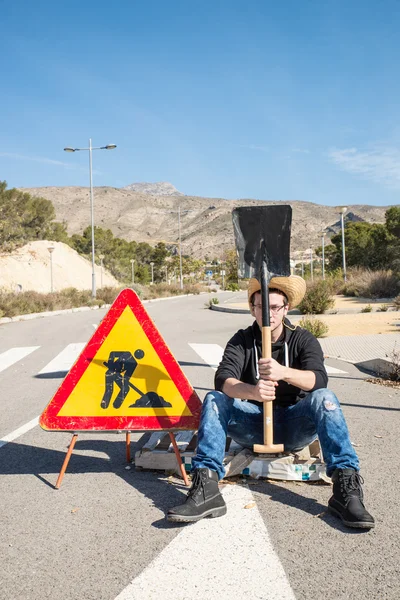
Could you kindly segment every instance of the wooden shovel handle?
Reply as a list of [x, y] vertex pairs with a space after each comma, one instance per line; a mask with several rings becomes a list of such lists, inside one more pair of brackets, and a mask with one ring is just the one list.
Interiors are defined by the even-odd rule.
[[[269, 402], [263, 402], [264, 424], [264, 445], [269, 446], [273, 446], [273, 404], [270, 400]], [[263, 326], [262, 329], [262, 358], [272, 358], [272, 349], [271, 326]]]

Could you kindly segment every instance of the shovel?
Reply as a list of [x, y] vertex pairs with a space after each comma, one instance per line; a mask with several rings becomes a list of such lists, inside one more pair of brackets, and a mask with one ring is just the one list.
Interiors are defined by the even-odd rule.
[[[290, 276], [290, 243], [292, 208], [287, 205], [279, 206], [275, 205], [259, 207], [242, 207], [234, 209], [232, 214], [236, 245], [238, 256], [238, 276], [244, 278], [257, 278], [261, 285], [262, 311], [262, 358], [272, 358], [272, 349], [268, 287], [272, 277]], [[279, 453], [284, 451], [283, 444], [273, 444], [273, 411], [272, 402], [263, 402], [264, 444], [256, 444], [253, 448], [256, 453]]]

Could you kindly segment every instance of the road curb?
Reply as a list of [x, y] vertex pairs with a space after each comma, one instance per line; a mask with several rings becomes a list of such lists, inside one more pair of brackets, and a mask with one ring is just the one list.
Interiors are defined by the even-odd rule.
[[246, 314], [250, 314], [250, 310], [248, 309], [243, 309], [231, 307], [226, 307], [214, 304], [210, 304], [210, 309], [215, 311], [229, 313]]

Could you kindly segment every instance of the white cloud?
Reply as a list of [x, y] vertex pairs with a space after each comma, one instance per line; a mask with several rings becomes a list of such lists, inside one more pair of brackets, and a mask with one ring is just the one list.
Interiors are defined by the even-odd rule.
[[354, 147], [343, 149], [332, 149], [328, 154], [330, 159], [344, 171], [353, 174], [360, 175], [367, 179], [383, 185], [390, 188], [400, 188], [400, 152], [397, 148], [379, 146], [370, 149], [362, 150]]

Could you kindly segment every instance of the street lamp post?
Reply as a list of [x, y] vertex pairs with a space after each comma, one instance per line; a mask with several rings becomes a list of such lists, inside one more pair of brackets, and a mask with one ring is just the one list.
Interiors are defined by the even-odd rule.
[[181, 212], [181, 207], [179, 206], [178, 211], [170, 210], [172, 211], [167, 211], [165, 212], [178, 214], [178, 227], [179, 247], [179, 251], [180, 273], [180, 289], [183, 289], [183, 280], [182, 259], [182, 254], [181, 231], [181, 215], [182, 214], [186, 214], [190, 212], [195, 212], [195, 211], [187, 209], [183, 210], [182, 213]]
[[103, 288], [103, 265], [104, 255], [102, 254], [99, 255], [100, 262], [101, 272], [100, 270], [101, 280], [101, 286], [99, 287]]
[[51, 287], [51, 292], [52, 294], [54, 290], [53, 287], [53, 266], [52, 255], [55, 249], [53, 246], [49, 246], [48, 249], [50, 256], [50, 269]]
[[321, 233], [322, 249], [322, 278], [324, 281], [325, 277], [325, 240], [326, 232], [322, 231]]
[[303, 279], [304, 277], [304, 257], [302, 253], [301, 260], [301, 275]]
[[95, 298], [96, 296], [96, 288], [95, 265], [95, 249], [94, 226], [94, 210], [93, 193], [92, 170], [92, 151], [98, 149], [103, 149], [110, 150], [118, 147], [114, 144], [109, 144], [105, 146], [101, 147], [93, 147], [91, 139], [89, 139], [89, 148], [79, 148], [65, 147], [64, 151], [68, 152], [85, 151], [89, 151], [89, 167], [90, 189], [90, 200], [91, 222], [91, 235], [92, 257], [92, 297]]
[[345, 248], [345, 244], [344, 223], [344, 215], [347, 211], [347, 207], [342, 207], [340, 211], [341, 221], [342, 243], [342, 253], [343, 273], [344, 281], [346, 282], [347, 281], [346, 270], [346, 265]]
[[222, 280], [222, 289], [224, 292], [225, 286], [224, 280], [225, 274], [225, 270], [223, 270], [225, 269], [221, 270]]
[[150, 262], [151, 270], [151, 283], [153, 286], [154, 282], [154, 262]]
[[163, 267], [165, 268], [166, 282], [168, 285], [168, 270], [167, 266]]
[[132, 285], [134, 285], [135, 281], [135, 274], [134, 269], [135, 259], [131, 259], [130, 261], [131, 263], [132, 279]]
[[311, 280], [313, 283], [313, 246], [310, 246], [310, 270]]

